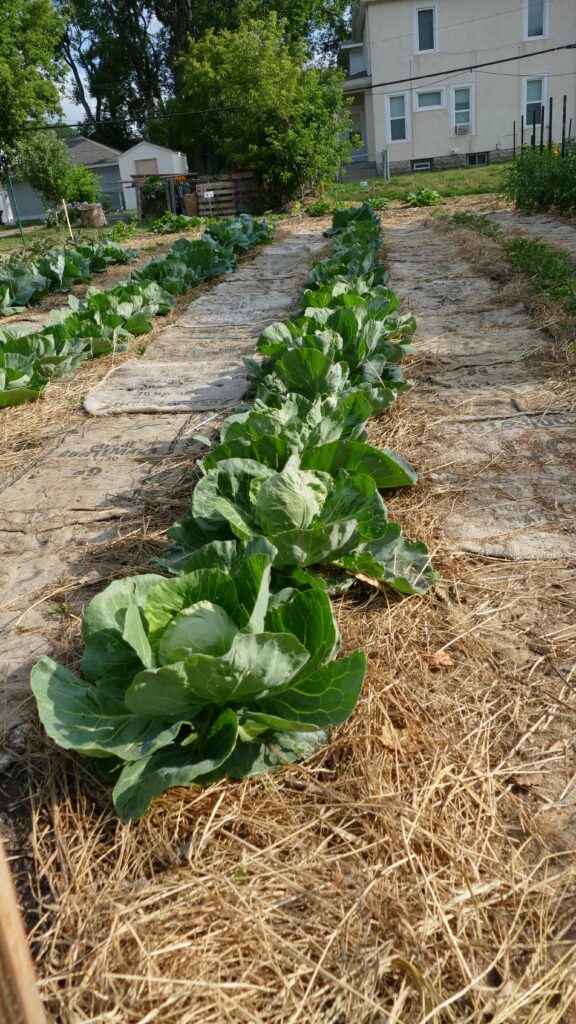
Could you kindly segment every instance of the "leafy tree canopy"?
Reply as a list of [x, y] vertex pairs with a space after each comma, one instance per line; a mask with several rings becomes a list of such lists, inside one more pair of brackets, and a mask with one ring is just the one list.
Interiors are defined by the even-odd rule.
[[36, 132], [21, 145], [18, 166], [19, 177], [25, 177], [40, 196], [49, 211], [60, 206], [62, 199], [72, 203], [97, 201], [100, 190], [99, 180], [96, 175], [83, 165], [74, 165], [71, 160], [68, 148], [55, 131]]
[[317, 187], [334, 178], [349, 150], [349, 143], [342, 139], [351, 125], [341, 85], [342, 71], [334, 69], [322, 70], [307, 63], [306, 46], [299, 42], [287, 47], [285, 41], [286, 25], [273, 14], [266, 21], [244, 22], [237, 31], [208, 32], [197, 41], [192, 41], [180, 64], [185, 102], [168, 103], [169, 112], [188, 109], [227, 108], [206, 116], [168, 120], [153, 127], [154, 137], [191, 154], [200, 152], [216, 157], [224, 167], [251, 167], [272, 201], [293, 197], [302, 189]]
[[327, 58], [336, 51], [339, 43], [347, 34], [349, 18], [349, 0], [152, 0], [156, 17], [165, 27], [168, 33], [168, 57], [173, 61], [187, 46], [189, 37], [197, 41], [208, 31], [237, 30], [241, 25], [266, 18], [272, 13], [283, 19], [286, 42], [300, 44], [305, 42], [310, 55]]
[[0, 9], [0, 151], [8, 152], [18, 135], [13, 130], [29, 121], [40, 122], [48, 115], [58, 114], [60, 110], [58, 85], [63, 76], [63, 68], [58, 52], [58, 44], [64, 30], [64, 24], [49, 0], [1, 0]]
[[165, 90], [169, 77], [165, 61], [166, 48], [159, 32], [151, 6], [142, 0], [56, 0], [67, 19], [67, 28], [62, 41], [62, 55], [72, 75], [74, 100], [84, 108], [86, 119], [86, 133], [107, 144], [123, 148], [131, 143], [145, 125], [147, 116], [155, 110]]

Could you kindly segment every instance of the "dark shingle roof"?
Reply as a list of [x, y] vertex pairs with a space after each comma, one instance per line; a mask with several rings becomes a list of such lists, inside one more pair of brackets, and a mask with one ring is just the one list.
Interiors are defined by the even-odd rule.
[[75, 164], [84, 164], [89, 166], [99, 164], [115, 164], [121, 151], [87, 138], [82, 136], [78, 136], [64, 139], [69, 148], [71, 160]]

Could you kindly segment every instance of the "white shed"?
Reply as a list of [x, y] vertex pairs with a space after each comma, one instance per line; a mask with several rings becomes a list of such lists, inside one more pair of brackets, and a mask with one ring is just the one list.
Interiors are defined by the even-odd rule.
[[155, 175], [176, 175], [188, 173], [188, 166], [185, 154], [153, 143], [143, 141], [136, 144], [119, 156], [118, 160], [127, 209], [136, 209], [136, 191], [129, 183], [134, 178], [140, 178]]

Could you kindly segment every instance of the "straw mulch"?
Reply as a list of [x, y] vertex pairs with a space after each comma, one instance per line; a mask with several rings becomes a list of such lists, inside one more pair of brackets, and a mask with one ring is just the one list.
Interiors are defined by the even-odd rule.
[[[401, 520], [408, 536], [428, 539], [443, 580], [431, 597], [402, 600], [364, 588], [335, 602], [346, 651], [362, 646], [369, 654], [367, 680], [357, 712], [318, 756], [275, 777], [166, 794], [138, 826], [124, 826], [111, 814], [107, 794], [85, 764], [54, 751], [38, 736], [28, 762], [27, 789], [19, 801], [31, 815], [27, 859], [19, 862], [19, 879], [44, 998], [52, 1021], [68, 1024], [456, 1024], [467, 1022], [571, 1024], [576, 1021], [576, 819], [574, 814], [576, 693], [573, 571], [557, 563], [514, 563], [450, 554], [442, 544], [442, 520], [460, 497], [452, 486], [441, 492], [427, 480], [426, 443], [442, 429], [417, 391], [373, 427], [371, 440], [396, 447], [422, 470], [422, 487], [392, 497], [391, 514]], [[127, 528], [108, 560], [142, 569], [160, 541], [162, 521], [151, 518]], [[58, 655], [74, 666], [78, 653], [78, 617], [73, 612]], [[187, 497], [183, 477], [170, 495], [170, 512]]]

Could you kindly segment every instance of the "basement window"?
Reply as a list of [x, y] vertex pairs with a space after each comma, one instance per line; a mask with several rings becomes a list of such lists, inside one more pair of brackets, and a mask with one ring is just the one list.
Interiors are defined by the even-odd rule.
[[489, 152], [482, 152], [484, 153], [468, 154], [467, 158], [467, 162], [468, 166], [487, 166], [489, 163]]
[[411, 161], [411, 168], [412, 172], [420, 172], [429, 171], [433, 170], [433, 166], [434, 162], [432, 158], [428, 159], [424, 159], [416, 160]]

